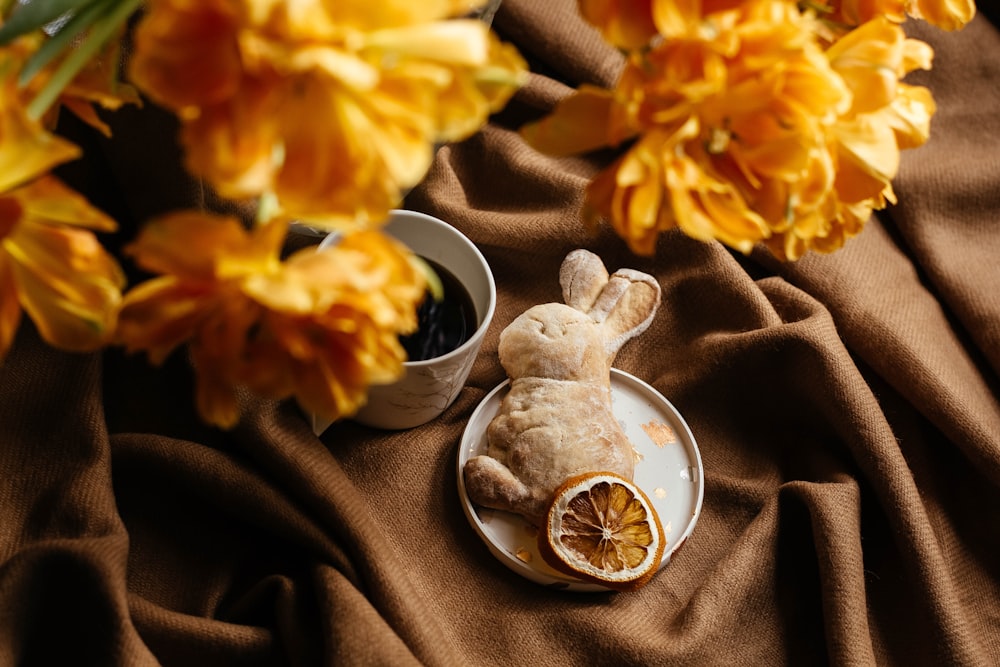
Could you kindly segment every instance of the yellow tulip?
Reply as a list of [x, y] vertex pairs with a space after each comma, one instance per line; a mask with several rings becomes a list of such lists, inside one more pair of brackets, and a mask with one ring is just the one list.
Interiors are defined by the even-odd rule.
[[653, 5], [657, 3], [653, 0], [578, 0], [578, 6], [581, 16], [600, 30], [605, 39], [611, 44], [620, 48], [631, 49], [645, 46], [658, 31], [653, 19]]
[[885, 18], [897, 24], [903, 23], [908, 16], [926, 21], [937, 27], [950, 31], [960, 29], [975, 17], [976, 9], [974, 0], [827, 0], [815, 3], [822, 7], [823, 15], [832, 22], [842, 24], [850, 29], [877, 18]]
[[424, 292], [423, 275], [400, 244], [374, 230], [346, 234], [336, 246], [322, 253], [307, 248], [282, 261], [279, 254], [287, 226], [278, 220], [247, 232], [235, 219], [191, 211], [174, 213], [149, 223], [128, 250], [141, 267], [159, 275], [131, 289], [125, 296], [118, 329], [119, 342], [131, 351], [144, 351], [153, 363], [161, 363], [175, 348], [188, 343], [197, 376], [196, 396], [199, 412], [207, 422], [230, 428], [238, 419], [237, 390], [242, 387], [271, 398], [295, 397], [304, 408], [330, 419], [351, 414], [363, 405], [369, 385], [397, 378], [406, 355], [397, 337], [416, 328], [415, 309]]
[[[624, 69], [612, 91], [583, 86], [558, 104], [549, 115], [520, 129], [523, 138], [538, 149], [558, 156], [608, 147], [622, 149], [622, 155], [592, 180], [586, 192], [583, 216], [590, 227], [605, 219], [638, 253], [652, 254], [658, 233], [676, 227], [695, 238], [720, 241], [744, 253], [761, 241], [782, 259], [796, 259], [809, 250], [831, 252], [860, 231], [870, 212], [892, 200], [891, 182], [898, 170], [900, 150], [926, 142], [934, 104], [927, 89], [905, 85], [899, 80], [914, 69], [929, 67], [933, 54], [927, 44], [907, 38], [900, 27], [882, 16], [832, 40], [812, 12], [801, 12], [794, 3], [776, 0], [626, 3], [607, 0], [589, 5], [596, 16], [622, 25], [647, 9], [662, 38], [627, 53]], [[861, 11], [865, 6], [844, 4], [844, 10]]]
[[124, 279], [121, 269], [100, 244], [91, 231], [113, 231], [116, 224], [77, 193], [47, 174], [52, 168], [79, 155], [78, 147], [47, 132], [41, 124], [29, 118], [23, 108], [25, 91], [18, 88], [15, 78], [23, 53], [15, 48], [0, 50], [0, 170], [0, 360], [7, 354], [24, 311], [31, 317], [43, 339], [57, 347], [73, 351], [90, 351], [105, 343], [114, 327]]
[[335, 8], [319, 0], [277, 2], [270, 0], [153, 0], [136, 31], [136, 49], [130, 72], [133, 81], [158, 103], [177, 112], [183, 124], [181, 137], [189, 169], [208, 180], [224, 197], [245, 198], [274, 193], [283, 214], [333, 226], [380, 222], [408, 188], [418, 183], [430, 165], [435, 143], [467, 137], [504, 104], [526, 77], [526, 64], [512, 47], [500, 43], [483, 22], [458, 18], [475, 4], [450, 0], [422, 3], [400, 1], [339, 3]]

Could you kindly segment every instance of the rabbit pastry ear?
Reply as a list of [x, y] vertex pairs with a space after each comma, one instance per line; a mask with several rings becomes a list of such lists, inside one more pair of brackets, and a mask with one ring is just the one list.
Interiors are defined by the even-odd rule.
[[564, 303], [582, 312], [589, 313], [609, 280], [609, 275], [601, 259], [595, 254], [583, 249], [578, 249], [569, 253], [563, 261], [560, 270], [559, 279], [562, 290]]
[[619, 269], [610, 278], [602, 260], [595, 254], [582, 248], [569, 253], [561, 265], [559, 277], [565, 303], [570, 306], [589, 315], [596, 322], [601, 325], [606, 344], [607, 357], [611, 361], [624, 343], [644, 331], [651, 323], [661, 299], [660, 286], [652, 276], [632, 269]]
[[652, 276], [632, 269], [620, 269], [611, 276], [607, 285], [602, 291], [590, 312], [591, 317], [602, 325], [606, 351], [610, 361], [624, 343], [646, 330], [651, 323], [661, 301], [661, 288]]

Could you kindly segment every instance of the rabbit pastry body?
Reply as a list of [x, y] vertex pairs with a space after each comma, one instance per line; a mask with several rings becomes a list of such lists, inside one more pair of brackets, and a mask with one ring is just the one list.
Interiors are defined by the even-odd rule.
[[612, 362], [622, 344], [648, 327], [660, 301], [660, 288], [652, 277], [626, 268], [609, 277], [600, 260], [588, 251], [576, 250], [567, 257], [559, 274], [565, 302], [536, 305], [520, 315], [502, 332], [498, 350], [500, 361], [511, 381], [509, 390], [487, 430], [487, 454], [471, 458], [464, 467], [465, 484], [472, 501], [480, 505], [518, 513], [539, 524], [557, 488], [568, 478], [584, 472], [609, 471], [632, 480], [634, 468], [633, 448], [612, 410], [610, 376]]

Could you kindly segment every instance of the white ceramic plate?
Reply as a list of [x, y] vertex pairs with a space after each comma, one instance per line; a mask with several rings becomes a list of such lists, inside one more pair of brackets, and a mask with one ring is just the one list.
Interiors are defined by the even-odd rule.
[[[623, 371], [612, 369], [611, 378], [613, 411], [633, 445], [636, 456], [634, 481], [652, 501], [666, 533], [667, 543], [660, 566], [664, 567], [692, 532], [700, 513], [704, 493], [701, 457], [694, 438], [688, 426], [674, 406], [650, 385]], [[538, 529], [518, 515], [473, 505], [466, 492], [463, 470], [466, 460], [487, 451], [486, 428], [498, 411], [510, 385], [507, 381], [492, 390], [479, 404], [468, 422], [458, 451], [457, 472], [459, 494], [467, 519], [494, 556], [515, 572], [532, 581], [550, 587], [583, 592], [609, 591], [605, 586], [583, 582], [558, 572], [547, 565], [538, 553], [536, 543]]]

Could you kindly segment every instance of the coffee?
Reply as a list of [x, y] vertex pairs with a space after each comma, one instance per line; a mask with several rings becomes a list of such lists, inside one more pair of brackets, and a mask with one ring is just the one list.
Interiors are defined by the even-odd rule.
[[458, 348], [472, 336], [477, 327], [477, 316], [471, 296], [455, 275], [435, 261], [423, 258], [438, 276], [443, 288], [443, 297], [438, 301], [427, 291], [417, 311], [418, 327], [415, 333], [400, 337], [400, 341], [407, 353], [409, 361], [422, 361], [441, 356]]

